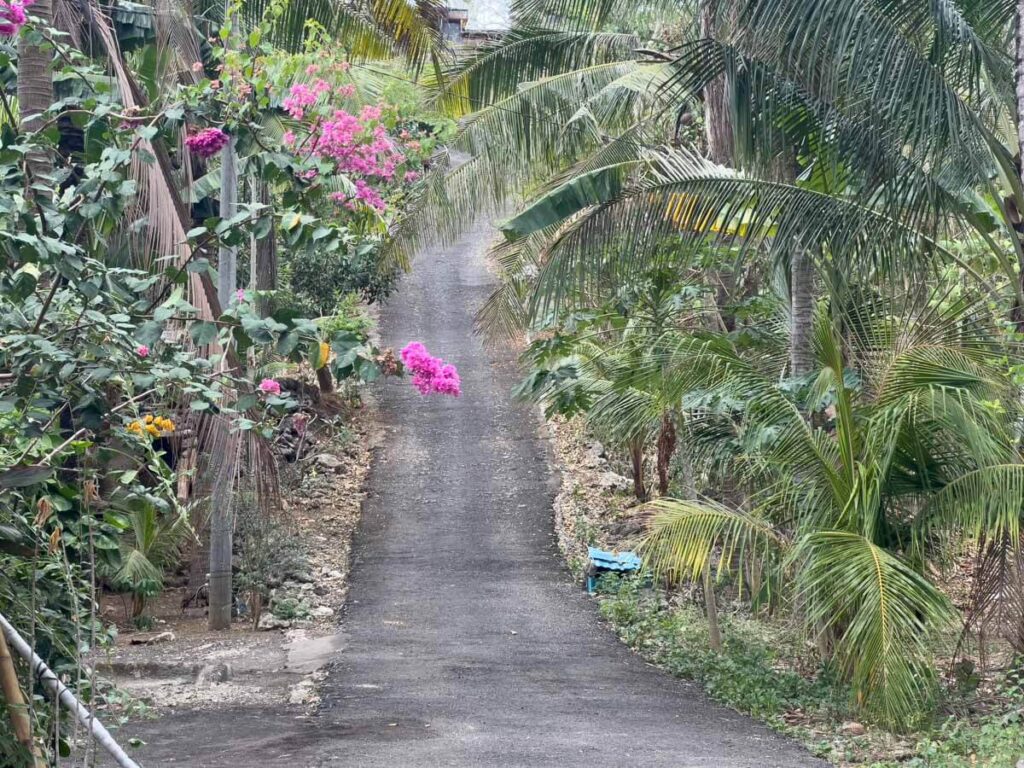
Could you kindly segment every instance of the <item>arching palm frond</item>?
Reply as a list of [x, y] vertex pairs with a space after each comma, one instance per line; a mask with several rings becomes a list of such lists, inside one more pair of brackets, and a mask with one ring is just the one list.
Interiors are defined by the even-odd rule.
[[[376, 22], [365, 4], [341, 2], [337, 0], [302, 0], [285, 4], [282, 13], [271, 21], [269, 42], [283, 50], [295, 54], [303, 52], [312, 32], [320, 31], [346, 48], [355, 59], [380, 59], [393, 57], [397, 51], [395, 40]], [[259, 24], [272, 4], [269, 0], [246, 0], [241, 10], [247, 27], [253, 27]]]
[[613, 33], [572, 33], [546, 29], [514, 30], [499, 40], [482, 45], [467, 58], [450, 67], [437, 87], [435, 101], [438, 107], [455, 117], [461, 117], [506, 99], [520, 88], [522, 84], [598, 65], [633, 60], [639, 42], [634, 35]]
[[929, 534], [940, 531], [961, 530], [976, 540], [984, 537], [993, 541], [1007, 536], [1012, 544], [1019, 547], [1021, 526], [1024, 515], [1024, 463], [1017, 462], [982, 467], [967, 473], [951, 482], [931, 498], [922, 511], [917, 523], [919, 534]]
[[789, 245], [796, 242], [808, 247], [819, 247], [883, 272], [911, 271], [929, 263], [935, 253], [947, 253], [935, 241], [901, 222], [855, 202], [793, 185], [748, 177], [712, 164], [683, 150], [665, 150], [649, 154], [649, 171], [645, 178], [625, 193], [593, 207], [551, 244], [545, 270], [538, 285], [538, 301], [555, 307], [564, 303], [572, 289], [583, 294], [599, 273], [613, 276], [621, 283], [628, 282], [642, 272], [669, 265], [662, 260], [675, 257], [677, 253], [656, 246], [672, 238], [681, 243], [707, 243], [738, 246], [747, 251], [757, 246], [777, 247], [777, 254], [788, 253]]
[[920, 715], [922, 702], [929, 701], [936, 694], [932, 644], [938, 632], [948, 627], [954, 614], [946, 595], [906, 563], [857, 533], [822, 531], [806, 535], [796, 545], [793, 559], [798, 565], [798, 593], [806, 609], [809, 626], [830, 628], [836, 636], [836, 656], [853, 683], [856, 697], [885, 722], [906, 727], [913, 724]]
[[415, 4], [402, 0], [361, 0], [354, 2], [339, 0], [304, 0], [286, 3], [272, 19], [265, 14], [272, 8], [271, 0], [245, 0], [242, 9], [242, 17], [247, 27], [254, 27], [265, 19], [270, 21], [270, 42], [289, 53], [302, 53], [314, 33], [321, 35], [341, 46], [356, 60], [389, 59], [401, 54], [416, 72], [429, 62], [439, 64], [449, 55], [440, 30], [440, 21], [443, 16], [443, 7], [432, 0], [419, 0]]
[[698, 579], [715, 551], [719, 549], [718, 568], [722, 572], [737, 563], [764, 562], [777, 557], [787, 547], [787, 541], [768, 521], [745, 512], [729, 508], [710, 500], [682, 500], [665, 498], [648, 503], [643, 508], [652, 513], [637, 549], [656, 578], [681, 579]]
[[952, 84], [905, 32], [905, 25], [920, 26], [920, 3], [888, 4], [869, 0], [749, 0], [743, 3], [733, 37], [737, 44], [759, 60], [774, 61], [779, 69], [842, 111], [854, 108], [922, 156], [938, 157], [944, 151], [984, 157], [988, 149], [980, 116], [969, 104], [981, 91], [959, 90], [958, 86], [978, 85], [981, 79], [967, 77], [963, 83]]

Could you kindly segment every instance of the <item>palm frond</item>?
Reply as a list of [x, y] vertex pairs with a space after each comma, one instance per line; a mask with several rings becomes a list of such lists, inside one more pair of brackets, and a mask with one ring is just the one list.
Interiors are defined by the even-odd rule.
[[551, 244], [538, 287], [537, 301], [551, 308], [564, 305], [572, 293], [587, 295], [601, 277], [627, 283], [646, 271], [670, 266], [680, 251], [657, 247], [663, 243], [736, 245], [747, 252], [761, 245], [785, 254], [793, 242], [849, 260], [858, 260], [862, 267], [883, 273], [920, 268], [945, 251], [935, 240], [899, 221], [853, 201], [793, 185], [751, 178], [717, 166], [678, 148], [650, 154], [648, 175], [623, 195], [585, 212]]
[[1014, 546], [1019, 545], [1022, 516], [1024, 516], [1024, 463], [1008, 463], [992, 466], [980, 467], [952, 481], [930, 499], [922, 511], [917, 524], [920, 534], [929, 534], [939, 531], [960, 530], [978, 541], [983, 537], [994, 540], [1007, 537]]
[[434, 100], [438, 108], [455, 117], [461, 117], [511, 96], [525, 83], [594, 66], [633, 59], [639, 42], [633, 35], [612, 33], [573, 33], [544, 29], [516, 29], [497, 41], [482, 45], [467, 58], [449, 69], [440, 83], [436, 83], [437, 90]]
[[836, 656], [850, 678], [859, 704], [866, 705], [882, 722], [894, 727], [909, 727], [920, 715], [922, 705], [935, 695], [935, 674], [932, 662], [932, 643], [938, 632], [949, 626], [954, 613], [944, 594], [908, 564], [856, 533], [820, 530], [799, 540], [793, 557], [799, 565], [798, 592], [806, 608], [809, 627], [827, 627], [836, 634]]
[[644, 509], [652, 513], [637, 549], [656, 578], [699, 580], [714, 551], [720, 550], [718, 561], [720, 572], [737, 562], [763, 562], [776, 555], [786, 547], [787, 541], [768, 521], [739, 510], [729, 508], [710, 500], [659, 499], [645, 505]]

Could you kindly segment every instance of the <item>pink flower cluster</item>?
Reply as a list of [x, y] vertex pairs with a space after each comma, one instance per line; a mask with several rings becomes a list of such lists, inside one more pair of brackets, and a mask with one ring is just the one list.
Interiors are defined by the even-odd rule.
[[356, 193], [350, 198], [345, 192], [334, 192], [329, 197], [351, 210], [355, 210], [359, 201], [381, 212], [385, 211], [386, 203], [378, 191], [363, 179], [356, 179], [354, 183]]
[[265, 394], [272, 395], [280, 395], [282, 391], [280, 383], [273, 379], [268, 378], [264, 378], [258, 386], [258, 389]]
[[426, 395], [433, 393], [450, 395], [456, 397], [461, 394], [461, 381], [454, 365], [446, 364], [442, 359], [433, 357], [421, 342], [410, 342], [401, 350], [400, 355], [404, 366], [413, 373], [412, 383], [421, 394]]
[[321, 95], [331, 91], [331, 85], [323, 79], [317, 79], [312, 86], [301, 83], [293, 85], [290, 89], [289, 96], [284, 99], [282, 103], [283, 108], [295, 119], [302, 119], [307, 108], [315, 104]]
[[219, 128], [211, 127], [202, 130], [195, 134], [190, 135], [186, 138], [185, 143], [189, 150], [203, 158], [209, 158], [221, 151], [228, 144], [229, 136]]
[[27, 16], [25, 12], [25, 8], [31, 5], [35, 0], [0, 0], [0, 36], [5, 36], [10, 37], [16, 35], [20, 29], [27, 21]]
[[394, 178], [396, 168], [405, 160], [405, 156], [388, 137], [386, 127], [381, 123], [372, 124], [380, 118], [380, 108], [366, 106], [358, 117], [343, 110], [335, 110], [331, 118], [323, 122], [315, 139], [314, 152], [324, 158], [333, 160], [340, 172], [376, 177], [388, 181]]

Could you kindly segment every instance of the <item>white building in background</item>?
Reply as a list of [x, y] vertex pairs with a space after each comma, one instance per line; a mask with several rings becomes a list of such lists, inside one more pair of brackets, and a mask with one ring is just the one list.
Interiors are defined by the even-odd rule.
[[485, 38], [508, 31], [511, 23], [510, 12], [510, 0], [453, 0], [448, 6], [447, 20], [445, 24], [445, 34], [448, 39], [457, 42]]
[[484, 33], [503, 32], [508, 30], [511, 25], [509, 0], [459, 0], [457, 4], [466, 8], [468, 12], [468, 18], [465, 31], [469, 33]]

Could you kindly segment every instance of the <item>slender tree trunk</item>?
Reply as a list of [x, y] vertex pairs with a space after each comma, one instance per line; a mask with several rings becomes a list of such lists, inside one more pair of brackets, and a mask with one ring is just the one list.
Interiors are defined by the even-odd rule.
[[[210, 551], [208, 627], [212, 630], [230, 629], [233, 599], [232, 575], [233, 535], [233, 510], [225, 494], [215, 492], [212, 496], [210, 534]], [[231, 138], [222, 151], [220, 202], [220, 217], [227, 220], [237, 212], [238, 179], [235, 137]], [[228, 307], [237, 288], [237, 248], [229, 246], [220, 246], [218, 261], [218, 297], [221, 307]], [[230, 24], [231, 0], [225, 0], [225, 14]]]
[[0, 628], [0, 692], [4, 700], [15, 738], [33, 757], [35, 765], [45, 768], [46, 764], [38, 747], [34, 742], [30, 717], [20, 685], [13, 659], [4, 632]]
[[[714, 580], [711, 573], [711, 560], [714, 553], [710, 552], [702, 572], [702, 588], [704, 595], [706, 615], [709, 633], [709, 646], [714, 650], [719, 652], [722, 648], [722, 641], [716, 597], [714, 589]], [[682, 465], [682, 476], [685, 497], [689, 499], [696, 499], [697, 495], [694, 473], [688, 450], [685, 441], [680, 444], [680, 457]]]
[[[257, 293], [255, 304], [257, 313], [262, 317], [269, 317], [273, 311], [273, 300], [267, 296], [259, 296], [260, 292], [273, 291], [277, 289], [278, 265], [275, 233], [272, 228], [270, 233], [262, 240], [254, 240], [252, 250], [253, 254], [251, 274], [251, 286]], [[264, 180], [255, 179], [255, 201], [266, 206], [272, 206], [272, 198], [269, 186]]]
[[[1018, 0], [1017, 5], [1015, 46], [1016, 62], [1016, 95], [1018, 146], [1018, 171], [1024, 181], [1024, 0]], [[1024, 332], [1024, 309], [1019, 299], [1014, 302], [1011, 318], [1017, 326], [1018, 331]], [[1018, 295], [1024, 295], [1024, 260], [1019, 265], [1018, 280], [1020, 284]], [[1018, 211], [1024, 211], [1024, 205], [1017, 204]]]
[[815, 299], [814, 288], [814, 267], [812, 258], [806, 249], [795, 246], [791, 259], [790, 289], [791, 293], [790, 372], [793, 377], [805, 376], [813, 370], [814, 362], [814, 353], [812, 343], [812, 329]]
[[709, 631], [709, 645], [713, 651], [722, 651], [722, 641], [713, 579], [711, 572], [711, 558], [709, 557], [705, 564], [703, 571], [703, 587]]
[[648, 498], [644, 480], [643, 462], [644, 458], [644, 440], [639, 438], [630, 441], [629, 448], [631, 460], [634, 491], [635, 498], [640, 501], [644, 501]]
[[215, 502], [211, 514], [210, 537], [210, 557], [208, 627], [212, 630], [224, 630], [230, 628], [232, 611], [232, 561], [233, 535], [233, 515], [231, 505], [215, 495]]
[[[731, 87], [725, 75], [721, 75], [704, 86], [704, 117], [708, 159], [717, 164], [730, 165], [734, 161], [733, 142], [733, 130], [731, 116]], [[701, 36], [705, 38], [719, 38], [721, 22], [719, 8], [720, 0], [701, 0], [699, 9]]]
[[[52, 62], [52, 51], [43, 49], [30, 43], [24, 34], [18, 43], [18, 67], [17, 90], [21, 128], [25, 131], [39, 130], [43, 122], [42, 115], [53, 103]], [[32, 151], [27, 158], [30, 170], [36, 178], [36, 183], [45, 188], [46, 180], [52, 166], [47, 152]], [[28, 9], [29, 15], [40, 18], [42, 27], [50, 27], [52, 23], [52, 0], [37, 0]]]
[[668, 495], [670, 474], [670, 462], [676, 447], [677, 439], [675, 427], [671, 412], [667, 411], [663, 414], [662, 423], [657, 442], [657, 466], [659, 495], [664, 496]]
[[[221, 161], [220, 218], [229, 220], [237, 211], [237, 200], [238, 182], [237, 161], [234, 136], [222, 150]], [[237, 288], [237, 248], [233, 246], [220, 246], [218, 254], [218, 298], [222, 307], [228, 307]]]

